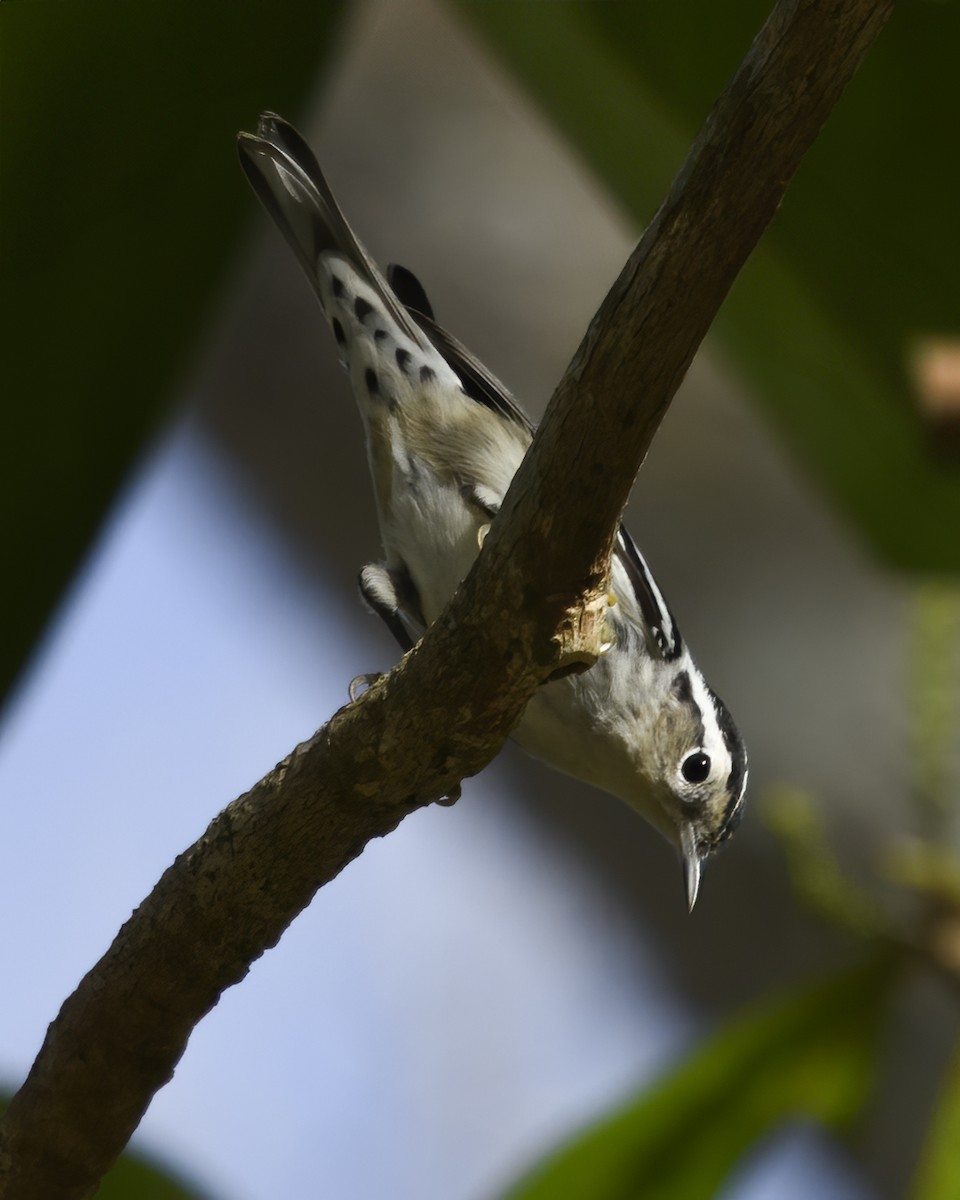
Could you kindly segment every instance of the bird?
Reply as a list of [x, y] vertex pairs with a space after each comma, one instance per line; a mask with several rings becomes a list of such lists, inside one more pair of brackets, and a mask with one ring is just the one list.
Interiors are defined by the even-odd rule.
[[[383, 274], [348, 224], [305, 138], [286, 120], [268, 111], [259, 118], [256, 133], [238, 133], [239, 161], [250, 185], [300, 262], [330, 328], [362, 418], [384, 552], [383, 562], [364, 565], [359, 576], [361, 596], [407, 651], [441, 613], [473, 563], [536, 429], [506, 388], [457, 339], [438, 324], [424, 287], [410, 269], [392, 264]], [[675, 847], [682, 861], [687, 907], [692, 911], [698, 895], [703, 861], [735, 831], [742, 814], [748, 774], [745, 744], [729, 712], [697, 667], [672, 613], [634, 540], [621, 524], [611, 560], [610, 644], [589, 669], [544, 682], [528, 703], [511, 736], [523, 749], [560, 771], [623, 799]]]

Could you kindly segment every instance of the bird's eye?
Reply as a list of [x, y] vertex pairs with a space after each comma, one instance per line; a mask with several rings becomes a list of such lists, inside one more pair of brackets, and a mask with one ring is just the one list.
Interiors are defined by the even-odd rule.
[[686, 781], [693, 784], [703, 782], [708, 778], [711, 768], [711, 761], [709, 756], [701, 751], [697, 751], [687, 756], [681, 766], [681, 773]]

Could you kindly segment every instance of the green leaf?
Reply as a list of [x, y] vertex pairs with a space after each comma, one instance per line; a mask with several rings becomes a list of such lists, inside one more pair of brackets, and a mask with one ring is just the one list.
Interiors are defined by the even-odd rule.
[[704, 1043], [683, 1065], [623, 1108], [557, 1152], [508, 1194], [510, 1200], [635, 1200], [706, 1200], [714, 1195], [745, 1150], [784, 1121], [801, 1116], [818, 1120], [832, 1130], [846, 1130], [859, 1114], [871, 1088], [879, 1032], [891, 975], [891, 961], [879, 958], [864, 966], [765, 1005], [739, 1018]]
[[955, 1200], [960, 1193], [960, 1045], [958, 1045], [948, 1071], [946, 1081], [934, 1115], [911, 1192], [912, 1200]]
[[[960, 334], [956, 273], [960, 252], [953, 159], [943, 149], [954, 142], [956, 115], [954, 57], [960, 38], [960, 5], [927, 3], [900, 6], [807, 157], [779, 213], [721, 311], [714, 332], [750, 381], [756, 396], [806, 467], [882, 557], [901, 568], [946, 572], [960, 571], [960, 538], [944, 534], [960, 527], [960, 463], [946, 459], [918, 412], [910, 359], [918, 337]], [[769, 0], [686, 0], [681, 4], [608, 4], [520, 5], [490, 1], [461, 6], [639, 223], [648, 222], [709, 108], [769, 12]]]
[[3, 42], [0, 221], [0, 263], [4, 424], [0, 444], [0, 501], [4, 571], [3, 633], [0, 639], [0, 698], [9, 685], [95, 533], [117, 486], [166, 411], [205, 327], [238, 235], [257, 210], [237, 166], [234, 135], [270, 106], [294, 117], [338, 26], [343, 4], [302, 0], [247, 0], [242, 4], [214, 4], [185, 0], [87, 0], [79, 4], [14, 2], [0, 3]]

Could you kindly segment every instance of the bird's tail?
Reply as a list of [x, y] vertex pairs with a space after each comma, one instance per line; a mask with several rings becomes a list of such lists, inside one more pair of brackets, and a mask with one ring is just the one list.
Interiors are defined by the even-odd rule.
[[375, 291], [400, 328], [417, 343], [423, 342], [422, 334], [345, 219], [311, 149], [295, 128], [272, 112], [260, 116], [256, 134], [241, 132], [238, 136], [238, 149], [242, 168], [249, 182], [268, 213], [290, 244], [316, 291], [320, 296], [320, 268], [323, 255], [332, 254], [342, 255]]

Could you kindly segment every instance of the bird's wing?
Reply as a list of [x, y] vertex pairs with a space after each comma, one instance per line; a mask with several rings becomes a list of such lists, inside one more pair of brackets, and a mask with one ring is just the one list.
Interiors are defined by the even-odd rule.
[[[392, 265], [388, 270], [388, 279], [394, 291], [460, 379], [468, 396], [522, 427], [532, 438], [536, 427], [514, 400], [507, 389], [453, 336], [436, 323], [426, 292], [417, 277], [406, 268]], [[625, 572], [653, 644], [666, 660], [677, 658], [682, 650], [682, 641], [675, 620], [634, 540], [621, 523], [614, 551]]]
[[465, 392], [471, 398], [522, 428], [532, 438], [535, 428], [534, 424], [518, 405], [504, 385], [456, 338], [436, 322], [425, 290], [415, 275], [406, 268], [391, 263], [387, 275], [391, 286], [412, 317], [460, 379]]
[[679, 657], [683, 648], [682, 640], [674, 618], [634, 540], [625, 527], [621, 523], [615, 546], [615, 556], [625, 571], [646, 625], [661, 656], [668, 661]]

